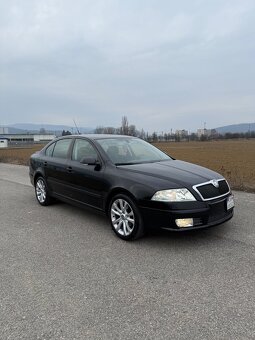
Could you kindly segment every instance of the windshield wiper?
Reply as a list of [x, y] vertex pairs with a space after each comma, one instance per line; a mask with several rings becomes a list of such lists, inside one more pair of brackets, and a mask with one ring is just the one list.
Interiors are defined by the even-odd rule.
[[142, 164], [141, 162], [128, 162], [124, 163], [115, 163], [116, 166], [129, 165]]
[[133, 162], [117, 163], [115, 163], [116, 166], [129, 165], [143, 164], [154, 163], [163, 162], [161, 161], [165, 162], [164, 161], [174, 160], [171, 158], [167, 159], [161, 160], [149, 160], [147, 161], [143, 160], [145, 161]]

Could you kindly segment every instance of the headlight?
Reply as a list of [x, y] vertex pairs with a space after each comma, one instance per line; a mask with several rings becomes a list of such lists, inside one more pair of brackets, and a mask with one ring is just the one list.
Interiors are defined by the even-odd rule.
[[192, 194], [189, 190], [185, 188], [180, 188], [182, 189], [173, 189], [158, 191], [154, 194], [151, 200], [158, 201], [173, 202], [192, 201], [196, 201], [195, 197]]

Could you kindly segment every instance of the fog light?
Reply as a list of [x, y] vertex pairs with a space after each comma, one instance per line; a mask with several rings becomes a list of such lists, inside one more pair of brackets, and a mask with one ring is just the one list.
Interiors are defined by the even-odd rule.
[[176, 219], [175, 221], [177, 226], [181, 228], [192, 227], [193, 225], [193, 218], [187, 218], [183, 219]]

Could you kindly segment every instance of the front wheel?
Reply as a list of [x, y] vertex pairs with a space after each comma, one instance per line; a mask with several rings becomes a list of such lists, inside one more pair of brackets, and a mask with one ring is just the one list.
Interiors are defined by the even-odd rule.
[[123, 194], [119, 194], [114, 197], [111, 201], [108, 214], [109, 214], [111, 226], [116, 235], [122, 239], [127, 240], [137, 239], [143, 235], [144, 231], [142, 219], [139, 211], [134, 201], [127, 196]]
[[36, 179], [35, 186], [35, 192], [37, 200], [38, 201], [40, 205], [45, 206], [50, 205], [52, 201], [52, 200], [48, 192], [47, 186], [45, 181], [43, 177], [39, 177]]

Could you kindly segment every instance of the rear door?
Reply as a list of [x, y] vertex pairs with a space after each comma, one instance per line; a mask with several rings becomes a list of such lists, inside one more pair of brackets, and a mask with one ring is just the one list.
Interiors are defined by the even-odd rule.
[[54, 145], [49, 147], [46, 151], [46, 156], [44, 159], [44, 170], [46, 179], [50, 190], [55, 193], [61, 196], [69, 197], [70, 193], [70, 189], [68, 185], [68, 177], [67, 160], [69, 156], [70, 158], [71, 147], [73, 140], [72, 138], [65, 138], [57, 141]]

